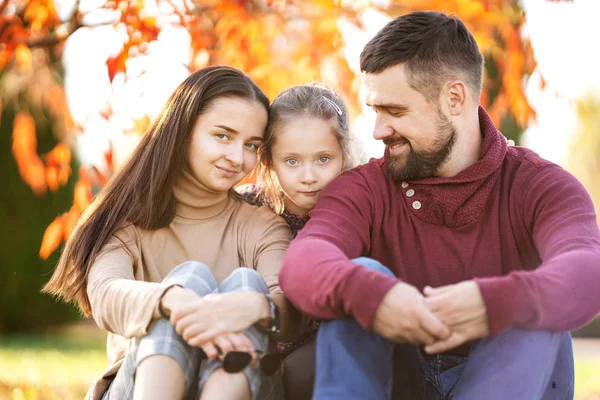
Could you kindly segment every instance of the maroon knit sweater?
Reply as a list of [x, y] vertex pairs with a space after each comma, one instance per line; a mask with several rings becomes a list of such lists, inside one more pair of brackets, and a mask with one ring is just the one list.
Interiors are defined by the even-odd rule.
[[[435, 287], [473, 279], [479, 284], [487, 309], [491, 333], [496, 334], [510, 326], [528, 329], [566, 330], [576, 328], [590, 321], [600, 312], [600, 235], [592, 202], [587, 192], [572, 175], [526, 148], [508, 146], [482, 107], [479, 116], [483, 142], [480, 160], [452, 178], [432, 178], [400, 183], [391, 177], [384, 159], [373, 159], [369, 163], [344, 173], [327, 186], [311, 215], [310, 220], [289, 247], [279, 278], [281, 287], [294, 305], [303, 312], [320, 319], [331, 319], [351, 315], [366, 329], [370, 329], [375, 312], [387, 291], [400, 279], [421, 290], [427, 285]], [[391, 269], [396, 278], [367, 270], [348, 260], [361, 256], [371, 257]]]

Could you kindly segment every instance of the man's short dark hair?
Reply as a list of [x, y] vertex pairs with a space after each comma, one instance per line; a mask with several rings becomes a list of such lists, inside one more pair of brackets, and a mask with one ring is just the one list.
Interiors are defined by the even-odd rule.
[[378, 73], [390, 67], [400, 64], [405, 65], [409, 85], [424, 95], [430, 103], [437, 100], [444, 83], [452, 79], [462, 79], [478, 98], [481, 92], [483, 72], [483, 57], [474, 38], [463, 23], [458, 18], [438, 12], [420, 11], [401, 16], [391, 21], [370, 40], [360, 54], [360, 70], [367, 73]]

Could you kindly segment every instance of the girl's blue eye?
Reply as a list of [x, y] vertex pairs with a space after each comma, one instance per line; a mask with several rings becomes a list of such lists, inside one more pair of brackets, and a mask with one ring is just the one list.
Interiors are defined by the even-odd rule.
[[291, 166], [294, 166], [298, 164], [298, 160], [293, 158], [285, 160], [285, 163]]
[[322, 156], [320, 157], [319, 157], [318, 161], [321, 163], [327, 163], [331, 158], [328, 156]]

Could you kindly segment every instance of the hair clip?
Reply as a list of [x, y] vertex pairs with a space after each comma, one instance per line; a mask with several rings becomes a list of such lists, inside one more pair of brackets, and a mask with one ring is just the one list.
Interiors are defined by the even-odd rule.
[[328, 98], [324, 96], [322, 96], [324, 100], [325, 100], [332, 105], [340, 116], [344, 114], [343, 113], [339, 106], [334, 102]]

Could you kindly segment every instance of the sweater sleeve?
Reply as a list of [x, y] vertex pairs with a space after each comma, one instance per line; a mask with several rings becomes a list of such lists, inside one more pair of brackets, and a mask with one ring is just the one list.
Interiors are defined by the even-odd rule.
[[397, 283], [397, 279], [377, 272], [371, 271], [352, 262], [352, 259], [369, 254], [374, 210], [373, 198], [377, 195], [372, 192], [363, 176], [356, 169], [345, 172], [328, 185], [320, 197], [316, 207], [311, 213], [311, 219], [292, 242], [285, 257], [280, 277], [280, 282], [286, 295], [295, 306], [308, 315], [322, 319], [329, 319], [353, 316], [363, 328], [370, 330], [374, 315], [382, 299], [392, 286]]
[[88, 275], [87, 291], [91, 305], [93, 318], [101, 328], [126, 338], [141, 337], [148, 333], [149, 326], [155, 316], [160, 296], [169, 285], [135, 280], [134, 273], [135, 257], [131, 247], [135, 247], [135, 234], [132, 227], [121, 229], [105, 245], [93, 264]]
[[477, 279], [487, 308], [491, 333], [496, 334], [510, 326], [533, 330], [542, 329], [557, 331], [575, 329], [591, 321], [600, 311], [600, 235], [593, 204], [586, 190], [572, 175], [552, 163], [542, 167], [522, 185], [519, 216], [523, 219], [542, 261], [541, 265], [533, 271], [517, 271], [501, 277]]

